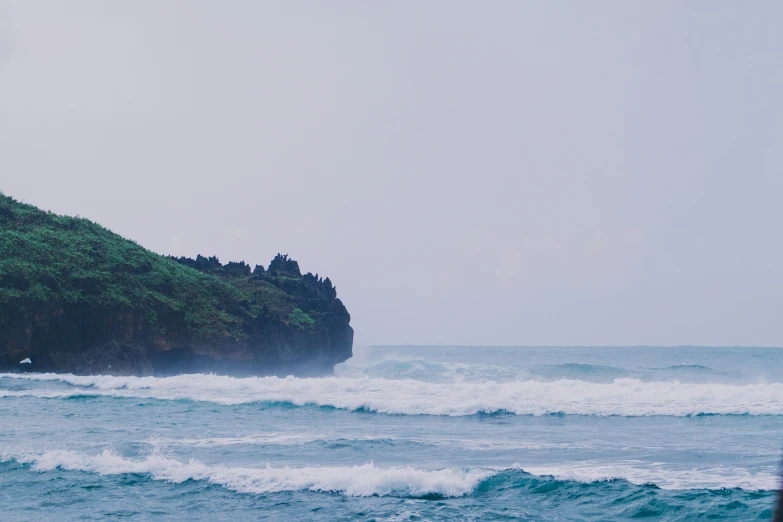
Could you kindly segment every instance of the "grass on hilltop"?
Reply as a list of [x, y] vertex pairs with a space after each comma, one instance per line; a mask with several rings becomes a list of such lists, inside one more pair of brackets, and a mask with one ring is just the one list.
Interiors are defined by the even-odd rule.
[[284, 279], [297, 279], [272, 274], [241, 276], [228, 276], [201, 271], [150, 251], [133, 241], [126, 239], [87, 219], [57, 215], [17, 201], [0, 193], [0, 308], [9, 306], [32, 311], [48, 304], [63, 306], [78, 304], [92, 310], [141, 311], [146, 322], [165, 331], [164, 321], [158, 322], [159, 315], [182, 317], [192, 337], [203, 339], [230, 337], [239, 339], [246, 335], [248, 323], [262, 319], [280, 321], [301, 329], [312, 328], [318, 322], [318, 311], [298, 309], [298, 299], [281, 288], [288, 284]]

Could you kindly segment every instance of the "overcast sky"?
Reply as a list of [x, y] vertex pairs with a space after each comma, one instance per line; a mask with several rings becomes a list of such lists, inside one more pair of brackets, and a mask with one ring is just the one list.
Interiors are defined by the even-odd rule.
[[57, 213], [86, 216], [160, 254], [216, 255], [221, 259], [267, 264], [278, 251], [292, 255], [303, 269], [331, 277], [351, 314], [358, 344], [783, 345], [783, 3], [774, 1], [458, 2], [56, 1], [0, 0], [0, 191]]

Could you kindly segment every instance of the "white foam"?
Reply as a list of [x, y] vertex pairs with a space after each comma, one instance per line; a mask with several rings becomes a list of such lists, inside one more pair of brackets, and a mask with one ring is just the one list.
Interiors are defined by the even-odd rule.
[[35, 471], [49, 471], [57, 469], [83, 471], [105, 475], [128, 474], [148, 474], [154, 479], [177, 483], [189, 480], [204, 480], [237, 492], [258, 494], [288, 491], [312, 491], [340, 493], [349, 496], [390, 496], [419, 497], [433, 495], [452, 497], [469, 494], [483, 480], [497, 472], [486, 469], [458, 469], [420, 470], [407, 467], [380, 468], [370, 463], [361, 466], [331, 467], [307, 467], [301, 468], [279, 467], [252, 468], [217, 466], [208, 466], [196, 460], [182, 462], [163, 455], [151, 455], [141, 460], [128, 460], [107, 450], [96, 456], [87, 455], [70, 451], [59, 450], [36, 454], [29, 454], [13, 457], [6, 455], [3, 460], [13, 459], [18, 462], [30, 464]]
[[236, 378], [224, 376], [195, 374], [161, 378], [149, 377], [75, 376], [68, 374], [0, 374], [2, 378], [36, 381], [59, 381], [73, 386], [65, 391], [48, 389], [5, 392], [6, 396], [37, 396], [50, 398], [95, 395], [173, 400], [185, 399], [230, 405], [257, 402], [283, 402], [300, 406], [314, 405], [353, 410], [361, 409], [390, 414], [467, 415], [483, 412], [506, 411], [517, 414], [543, 415], [553, 413], [608, 416], [613, 415], [628, 416], [722, 414], [783, 415], [783, 383], [725, 384], [706, 384], [671, 382], [648, 382], [630, 378], [617, 379], [609, 383], [596, 383], [566, 379], [548, 382], [529, 380], [511, 382], [451, 383], [444, 384], [409, 380], [333, 377], [324, 378], [264, 377]]
[[551, 476], [560, 480], [568, 480], [586, 483], [616, 479], [623, 479], [637, 485], [654, 484], [660, 488], [677, 490], [688, 489], [707, 489], [740, 488], [751, 491], [776, 490], [780, 486], [776, 468], [761, 469], [754, 472], [734, 467], [677, 468], [670, 464], [630, 460], [628, 461], [588, 461], [540, 466], [523, 466], [526, 472], [541, 476]]
[[207, 481], [237, 492], [257, 494], [291, 491], [311, 491], [339, 493], [349, 496], [384, 496], [417, 497], [434, 495], [456, 497], [470, 494], [482, 481], [505, 471], [517, 470], [538, 476], [585, 483], [622, 479], [637, 485], [654, 484], [660, 488], [674, 490], [740, 488], [751, 491], [774, 490], [778, 488], [777, 471], [771, 467], [754, 472], [724, 467], [676, 468], [670, 464], [635, 461], [586, 461], [522, 467], [518, 464], [508, 467], [426, 470], [403, 467], [380, 468], [371, 463], [359, 466], [290, 468], [268, 466], [261, 468], [208, 466], [196, 460], [184, 462], [159, 454], [150, 455], [141, 460], [126, 459], [107, 450], [95, 456], [63, 450], [16, 455], [0, 454], [0, 461], [14, 460], [20, 463], [30, 464], [33, 470], [43, 472], [57, 469], [89, 472], [104, 475], [131, 474], [145, 474], [156, 480], [180, 483], [189, 480]]

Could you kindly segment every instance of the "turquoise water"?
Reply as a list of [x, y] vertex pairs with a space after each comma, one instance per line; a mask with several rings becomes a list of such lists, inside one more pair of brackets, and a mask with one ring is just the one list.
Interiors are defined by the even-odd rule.
[[378, 347], [363, 351], [326, 378], [234, 378], [211, 375], [187, 375], [165, 378], [92, 377], [46, 374], [1, 374], [0, 381], [0, 511], [2, 520], [76, 520], [105, 518], [203, 520], [622, 520], [635, 517], [650, 520], [769, 520], [783, 441], [783, 350], [763, 348], [582, 348]]

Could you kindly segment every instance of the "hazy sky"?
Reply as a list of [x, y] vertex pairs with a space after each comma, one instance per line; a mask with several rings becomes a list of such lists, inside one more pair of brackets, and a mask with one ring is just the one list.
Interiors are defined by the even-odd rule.
[[59, 213], [84, 215], [157, 252], [268, 264], [276, 252], [290, 253], [304, 269], [331, 277], [352, 316], [358, 344], [783, 344], [783, 3], [774, 1], [458, 2], [56, 1], [0, 0], [0, 191]]

